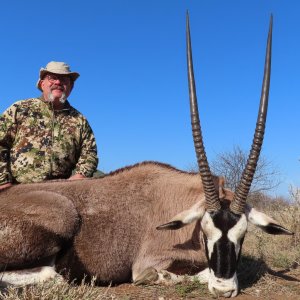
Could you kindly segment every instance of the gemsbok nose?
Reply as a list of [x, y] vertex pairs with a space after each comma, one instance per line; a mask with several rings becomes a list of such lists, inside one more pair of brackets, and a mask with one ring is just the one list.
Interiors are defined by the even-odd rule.
[[234, 297], [237, 295], [237, 291], [236, 291], [233, 289], [227, 291], [216, 289], [218, 288], [213, 288], [213, 292], [214, 296], [219, 297], [223, 297], [227, 298]]

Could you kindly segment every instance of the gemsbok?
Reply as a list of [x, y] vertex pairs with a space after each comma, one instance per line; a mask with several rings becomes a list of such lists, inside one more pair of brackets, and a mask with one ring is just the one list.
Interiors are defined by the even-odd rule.
[[[119, 283], [132, 281], [136, 284], [150, 283], [157, 284], [170, 284], [197, 277], [202, 282], [208, 282], [209, 291], [216, 296], [233, 297], [238, 294], [237, 267], [243, 242], [249, 221], [270, 234], [293, 234], [270, 217], [256, 210], [246, 203], [247, 197], [255, 171], [263, 140], [267, 113], [271, 63], [272, 16], [270, 21], [261, 98], [254, 138], [247, 164], [238, 187], [234, 193], [225, 189], [223, 177], [212, 176], [205, 152], [198, 113], [193, 67], [188, 14], [186, 24], [188, 77], [193, 138], [199, 167], [199, 174], [181, 171], [165, 164], [153, 162], [144, 162], [117, 170], [101, 178], [75, 181], [60, 180], [52, 182], [16, 185], [0, 193], [0, 279], [2, 285], [18, 285], [37, 283], [58, 276], [64, 276], [71, 280], [81, 280], [84, 276], [97, 278], [98, 283]], [[182, 276], [182, 270], [197, 266], [198, 272], [192, 276]]]

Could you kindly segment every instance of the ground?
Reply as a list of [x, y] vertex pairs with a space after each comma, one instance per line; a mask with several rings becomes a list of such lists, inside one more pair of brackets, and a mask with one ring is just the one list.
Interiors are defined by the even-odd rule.
[[[49, 282], [37, 286], [27, 287], [23, 289], [10, 289], [2, 294], [1, 299], [15, 300], [70, 300], [68, 299], [81, 300], [141, 300], [145, 299], [162, 300], [199, 299], [199, 300], [210, 299], [214, 299], [207, 289], [207, 284], [200, 285], [199, 283], [186, 283], [168, 287], [151, 285], [147, 286], [135, 286], [129, 283], [116, 286], [100, 287], [84, 284], [77, 286], [71, 285], [66, 282], [57, 283], [53, 282]], [[300, 300], [300, 265], [295, 265], [289, 269], [275, 270], [268, 269], [264, 264], [260, 262], [253, 266], [250, 272], [239, 272], [239, 280], [241, 284], [241, 293], [234, 299], [241, 300], [252, 300], [256, 299], [273, 300]]]
[[[272, 271], [261, 276], [256, 283], [248, 287], [246, 282], [242, 283], [241, 293], [234, 299], [241, 300], [266, 299], [273, 300], [293, 300], [300, 299], [300, 268], [295, 269]], [[194, 283], [187, 283], [171, 287], [153, 286], [134, 286], [130, 284], [124, 284], [114, 287], [106, 288], [107, 295], [107, 299], [133, 300], [144, 299], [172, 300], [187, 299], [214, 299], [209, 293], [206, 285], [201, 285]]]

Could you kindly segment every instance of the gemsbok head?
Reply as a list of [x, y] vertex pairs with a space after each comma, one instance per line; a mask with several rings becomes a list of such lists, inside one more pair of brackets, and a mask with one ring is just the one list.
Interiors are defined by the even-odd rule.
[[191, 42], [189, 20], [189, 16], [187, 13], [186, 28], [188, 76], [192, 129], [194, 143], [199, 169], [203, 185], [205, 196], [205, 208], [192, 209], [174, 218], [168, 223], [160, 226], [156, 229], [178, 229], [192, 222], [199, 220], [201, 221], [201, 226], [204, 236], [206, 255], [208, 262], [208, 286], [211, 293], [217, 296], [233, 297], [237, 295], [238, 291], [238, 284], [236, 272], [244, 238], [247, 230], [248, 222], [254, 223], [270, 234], [292, 234], [291, 232], [279, 225], [274, 223], [272, 219], [250, 207], [246, 202], [254, 175], [262, 146], [264, 136], [267, 113], [270, 81], [271, 65], [272, 21], [272, 15], [270, 21], [265, 61], [264, 74], [260, 103], [254, 136], [248, 160], [237, 188], [234, 193], [233, 199], [220, 199], [214, 184], [212, 174], [210, 170], [204, 146], [199, 116], [193, 67]]

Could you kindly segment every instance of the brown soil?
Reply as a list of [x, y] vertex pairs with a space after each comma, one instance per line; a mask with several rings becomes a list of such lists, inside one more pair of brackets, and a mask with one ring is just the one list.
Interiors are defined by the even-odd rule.
[[[271, 271], [259, 278], [258, 281], [249, 287], [245, 284], [241, 288], [240, 294], [234, 299], [241, 300], [264, 299], [269, 300], [300, 300], [300, 269], [293, 269], [291, 270]], [[201, 285], [192, 283], [187, 283], [169, 287], [163, 286], [135, 286], [131, 284], [124, 284], [108, 288], [103, 288], [108, 299], [128, 300], [145, 299], [172, 300], [187, 299], [214, 299], [214, 297], [210, 295], [206, 285]], [[222, 297], [218, 299], [226, 299]]]
[[[203, 296], [196, 290], [188, 292], [189, 293], [183, 292], [178, 292], [175, 287], [157, 287], [153, 286], [143, 287], [138, 287], [128, 284], [124, 284], [117, 287], [111, 287], [109, 293], [112, 299], [132, 300], [139, 299], [153, 299], [164, 300], [195, 299], [214, 299], [214, 297], [209, 295]], [[293, 300], [300, 299], [300, 289], [299, 292], [299, 296], [293, 295], [284, 295], [284, 293], [279, 294], [270, 292], [267, 295], [255, 296], [242, 291], [235, 299], [240, 300], [266, 299], [275, 300]], [[219, 299], [225, 299], [224, 297]]]

